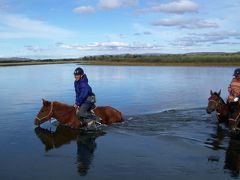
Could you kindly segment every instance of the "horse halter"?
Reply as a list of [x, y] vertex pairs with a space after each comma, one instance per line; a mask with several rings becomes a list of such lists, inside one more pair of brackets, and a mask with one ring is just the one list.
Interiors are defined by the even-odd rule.
[[209, 102], [214, 102], [216, 106], [217, 109], [219, 105], [221, 103], [221, 99], [218, 100], [218, 101], [211, 99], [210, 98]]
[[[214, 102], [216, 106], [216, 111], [217, 115], [221, 115], [220, 114], [218, 111], [218, 108], [221, 102], [221, 99], [218, 100], [218, 101], [211, 99], [209, 99], [209, 102]], [[218, 117], [219, 116], [217, 116], [217, 117]]]
[[210, 98], [209, 102], [214, 102], [216, 105], [217, 106], [220, 104], [221, 100], [219, 99], [218, 101], [211, 99]]
[[235, 119], [231, 118], [229, 118], [229, 121], [231, 121], [235, 122], [234, 127], [234, 129], [239, 129], [237, 127], [239, 123], [240, 111]]
[[50, 116], [53, 112], [53, 102], [51, 102], [51, 108], [49, 114], [41, 118], [40, 119], [37, 115], [36, 119], [39, 121], [40, 121]]

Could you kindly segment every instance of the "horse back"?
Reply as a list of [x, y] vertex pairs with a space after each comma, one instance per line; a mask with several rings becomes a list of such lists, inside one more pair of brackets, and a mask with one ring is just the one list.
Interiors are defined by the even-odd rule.
[[109, 124], [107, 125], [114, 123], [118, 123], [123, 121], [123, 116], [121, 112], [114, 108], [110, 106], [99, 106], [94, 109], [94, 113], [102, 119], [102, 123], [105, 124]]

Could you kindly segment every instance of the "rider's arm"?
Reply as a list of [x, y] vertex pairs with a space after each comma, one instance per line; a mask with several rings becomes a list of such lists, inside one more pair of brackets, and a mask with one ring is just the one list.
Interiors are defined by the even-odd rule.
[[231, 87], [231, 83], [228, 87], [228, 91], [231, 95], [232, 88]]
[[232, 94], [232, 89], [231, 85], [233, 81], [234, 80], [232, 80], [228, 87], [228, 90], [229, 94], [233, 95]]
[[82, 84], [79, 88], [79, 92], [76, 96], [76, 103], [74, 103], [78, 106], [81, 106], [84, 101], [85, 101], [88, 96], [88, 87], [87, 86], [83, 84], [83, 86]]

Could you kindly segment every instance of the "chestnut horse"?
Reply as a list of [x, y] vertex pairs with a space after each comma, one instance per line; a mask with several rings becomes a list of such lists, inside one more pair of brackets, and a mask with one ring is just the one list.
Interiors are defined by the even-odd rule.
[[[76, 109], [72, 106], [58, 102], [55, 101], [53, 102], [48, 101], [43, 99], [43, 105], [35, 119], [35, 125], [41, 126], [39, 125], [53, 118], [57, 120], [62, 124], [68, 126], [72, 128], [77, 129], [82, 127], [82, 125], [81, 121], [77, 118], [76, 113]], [[97, 107], [92, 111], [96, 114], [95, 115], [101, 118], [101, 123], [109, 125], [114, 123], [118, 123], [123, 121], [123, 118], [122, 113], [115, 109], [109, 106], [103, 106], [101, 107]]]
[[229, 109], [228, 104], [227, 105], [221, 97], [220, 98], [221, 93], [221, 89], [218, 93], [216, 92], [213, 93], [211, 89], [210, 94], [211, 95], [208, 100], [208, 105], [206, 109], [206, 111], [209, 115], [210, 114], [215, 111], [216, 111], [217, 117], [219, 123], [224, 123], [228, 124], [229, 113]]

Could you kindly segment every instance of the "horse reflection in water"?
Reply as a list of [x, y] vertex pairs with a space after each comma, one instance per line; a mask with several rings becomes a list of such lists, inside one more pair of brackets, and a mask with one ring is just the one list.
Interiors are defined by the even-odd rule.
[[75, 130], [59, 125], [53, 133], [52, 131], [39, 127], [35, 128], [35, 132], [37, 136], [45, 146], [46, 153], [47, 152], [55, 148], [59, 148], [63, 145], [68, 144], [72, 141], [76, 141], [77, 143], [77, 155], [78, 171], [81, 176], [83, 176], [87, 175], [89, 169], [92, 162], [94, 156], [94, 152], [97, 146], [96, 142], [95, 141], [97, 137], [102, 136], [105, 134], [103, 131], [98, 131], [89, 133], [83, 132], [79, 130]]
[[[222, 167], [226, 170], [229, 170], [232, 177], [239, 177], [240, 169], [240, 146], [239, 135], [234, 135], [234, 138], [229, 131], [226, 129], [224, 129], [220, 126], [219, 125], [216, 129], [216, 133], [215, 134], [211, 134], [211, 138], [207, 139], [208, 140], [204, 143], [209, 147], [213, 149], [214, 150], [225, 150], [225, 160], [224, 167]], [[227, 142], [227, 146], [226, 144]]]

